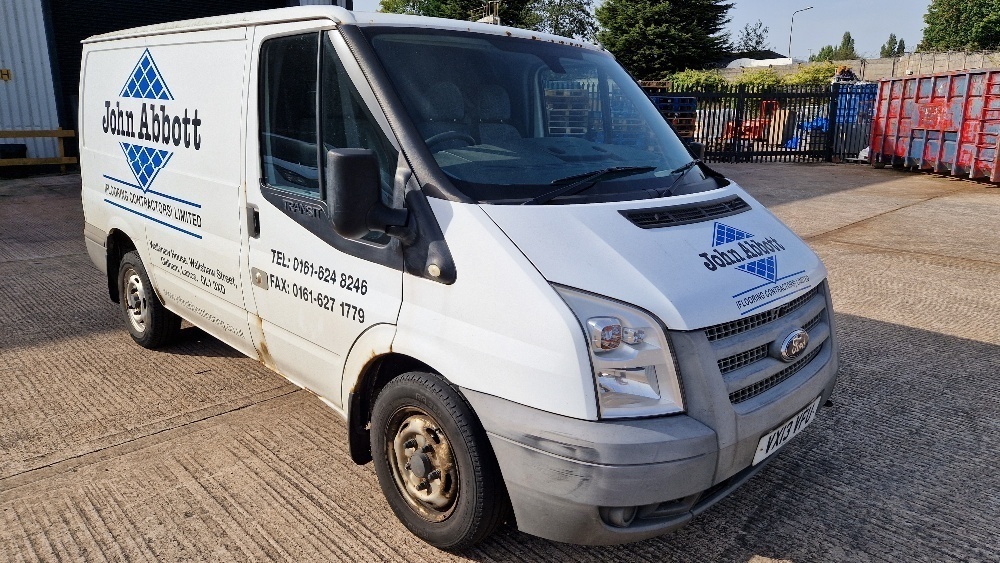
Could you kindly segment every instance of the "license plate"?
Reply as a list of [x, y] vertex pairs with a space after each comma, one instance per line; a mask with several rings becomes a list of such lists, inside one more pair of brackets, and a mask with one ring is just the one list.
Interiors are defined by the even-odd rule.
[[789, 419], [776, 429], [760, 438], [752, 466], [757, 464], [772, 454], [807, 427], [814, 420], [820, 401], [819, 397], [807, 407]]

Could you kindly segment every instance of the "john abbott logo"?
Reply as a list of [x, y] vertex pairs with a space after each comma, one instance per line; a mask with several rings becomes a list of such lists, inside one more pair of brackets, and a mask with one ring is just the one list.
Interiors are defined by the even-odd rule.
[[717, 222], [714, 226], [712, 250], [698, 255], [704, 260], [703, 264], [710, 272], [730, 267], [756, 276], [773, 283], [778, 279], [777, 268], [777, 258], [774, 254], [786, 250], [773, 236], [760, 241], [755, 240], [754, 234]]
[[200, 150], [202, 143], [201, 131], [202, 121], [196, 108], [178, 108], [174, 102], [174, 96], [159, 70], [150, 52], [147, 48], [140, 57], [119, 94], [120, 99], [112, 103], [109, 99], [104, 102], [105, 113], [102, 119], [102, 128], [105, 133], [127, 139], [119, 143], [138, 183], [145, 192], [174, 154], [170, 147]]
[[713, 231], [712, 250], [698, 254], [707, 270], [715, 272], [730, 267], [763, 279], [763, 283], [742, 291], [732, 296], [737, 307], [744, 315], [808, 288], [810, 279], [804, 270], [782, 276], [778, 275], [777, 254], [786, 249], [773, 237], [759, 240], [751, 233], [721, 223], [715, 222]]

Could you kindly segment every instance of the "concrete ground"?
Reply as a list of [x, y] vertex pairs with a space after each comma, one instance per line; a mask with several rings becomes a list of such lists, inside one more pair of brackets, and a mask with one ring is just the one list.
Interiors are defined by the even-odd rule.
[[680, 532], [636, 544], [596, 549], [553, 543], [505, 529], [477, 549], [456, 556], [440, 552], [415, 539], [394, 518], [382, 496], [371, 466], [355, 467], [345, 449], [345, 425], [317, 399], [192, 327], [178, 346], [150, 352], [131, 343], [101, 277], [85, 255], [77, 175], [0, 181], [0, 410], [0, 560], [261, 560], [458, 561], [561, 560], [586, 561], [931, 561], [1000, 559], [1000, 405], [1000, 251], [1000, 190], [979, 184], [852, 165], [743, 164], [717, 167], [737, 180], [813, 246], [829, 268], [843, 356], [836, 401], [761, 474]]

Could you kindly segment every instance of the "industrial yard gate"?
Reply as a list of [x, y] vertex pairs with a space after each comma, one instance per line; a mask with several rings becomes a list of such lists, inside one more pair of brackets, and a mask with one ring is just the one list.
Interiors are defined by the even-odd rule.
[[641, 85], [681, 137], [704, 144], [706, 162], [841, 161], [856, 157], [869, 143], [878, 84], [835, 83], [828, 86], [783, 86], [766, 88], [742, 85], [725, 86], [709, 90], [687, 90], [672, 88], [667, 84], [646, 82]]

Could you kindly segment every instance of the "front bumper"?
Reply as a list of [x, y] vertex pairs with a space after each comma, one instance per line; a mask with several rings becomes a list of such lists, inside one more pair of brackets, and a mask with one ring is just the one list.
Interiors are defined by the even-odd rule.
[[[519, 530], [548, 539], [577, 544], [600, 545], [633, 542], [663, 534], [682, 526], [741, 485], [766, 465], [749, 466], [759, 438], [819, 397], [825, 401], [831, 396], [836, 379], [837, 361], [833, 347], [809, 369], [803, 370], [774, 390], [777, 398], [751, 412], [736, 412], [724, 393], [716, 402], [717, 414], [737, 425], [736, 436], [721, 436], [711, 427], [689, 415], [618, 421], [587, 421], [558, 416], [487, 395], [462, 389], [488, 434], [508, 490]], [[637, 507], [638, 516], [626, 527], [615, 526], [609, 511], [616, 507]]]

